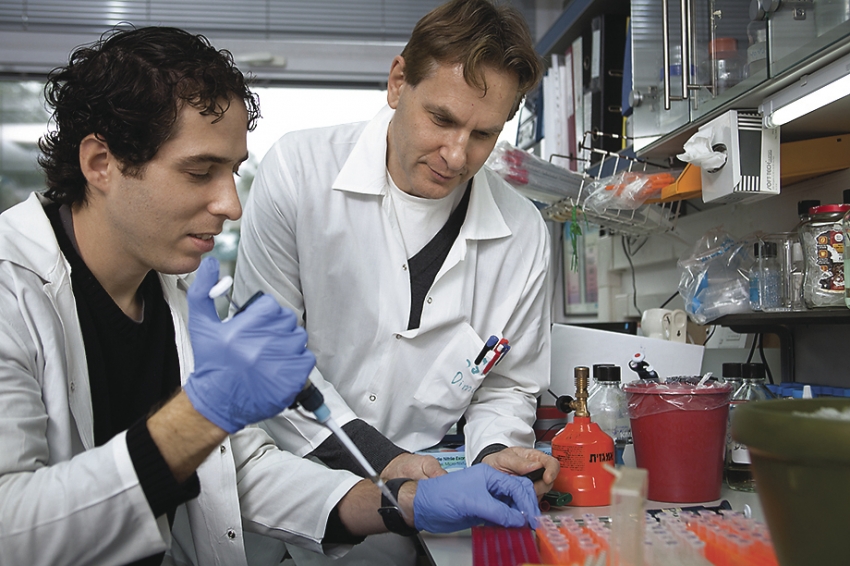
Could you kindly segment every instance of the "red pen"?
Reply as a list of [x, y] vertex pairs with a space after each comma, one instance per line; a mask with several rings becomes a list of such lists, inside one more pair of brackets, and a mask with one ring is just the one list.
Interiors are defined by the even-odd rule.
[[499, 340], [499, 341], [493, 349], [494, 355], [489, 361], [485, 367], [482, 373], [486, 375], [506, 351], [506, 347], [509, 350], [508, 341], [505, 337]]

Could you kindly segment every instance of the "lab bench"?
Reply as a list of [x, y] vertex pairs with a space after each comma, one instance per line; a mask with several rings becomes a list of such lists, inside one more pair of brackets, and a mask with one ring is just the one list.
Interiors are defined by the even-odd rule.
[[[420, 533], [419, 538], [424, 548], [428, 558], [433, 566], [473, 566], [471, 530], [467, 529], [456, 533], [440, 535], [441, 534]], [[721, 490], [721, 498], [715, 501], [700, 503], [676, 503], [647, 501], [645, 509], [658, 509], [684, 507], [699, 505], [710, 507], [719, 505], [722, 500], [728, 501], [734, 511], [743, 511], [746, 504], [750, 507], [752, 518], [764, 523], [764, 518], [760, 502], [757, 494], [732, 490], [724, 484]], [[554, 515], [572, 515], [578, 517], [586, 513], [592, 513], [600, 517], [610, 515], [610, 507], [578, 507], [569, 506], [555, 509], [548, 513]]]

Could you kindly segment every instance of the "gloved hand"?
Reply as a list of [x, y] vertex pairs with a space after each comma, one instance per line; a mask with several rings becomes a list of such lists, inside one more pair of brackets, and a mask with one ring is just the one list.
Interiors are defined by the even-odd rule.
[[194, 353], [195, 368], [183, 388], [195, 409], [210, 421], [231, 434], [246, 426], [274, 416], [291, 405], [315, 364], [315, 356], [306, 348], [307, 332], [298, 326], [295, 313], [283, 308], [269, 295], [263, 295], [240, 314], [224, 322], [220, 320], [209, 292], [218, 280], [219, 268], [217, 259], [209, 257], [203, 260], [188, 293], [190, 337]]
[[417, 529], [437, 533], [451, 532], [465, 529], [485, 522], [506, 527], [521, 527], [540, 514], [537, 499], [530, 479], [502, 473], [485, 464], [478, 464], [469, 468], [437, 477], [418, 481], [414, 502], [414, 522]]

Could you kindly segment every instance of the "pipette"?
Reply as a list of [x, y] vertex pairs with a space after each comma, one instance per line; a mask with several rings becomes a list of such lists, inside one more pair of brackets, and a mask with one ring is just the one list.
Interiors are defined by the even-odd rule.
[[317, 421], [329, 428], [353, 457], [357, 460], [366, 473], [368, 478], [376, 485], [387, 498], [399, 511], [405, 519], [406, 515], [382, 479], [343, 429], [334, 421], [319, 389], [309, 379], [296, 398], [293, 406], [300, 404], [304, 409], [313, 413]]
[[[397, 508], [403, 518], [407, 520], [407, 515], [382, 479], [347, 434], [333, 419], [320, 391], [308, 378], [301, 392], [297, 395], [291, 409], [300, 404], [304, 409], [313, 413], [317, 421], [330, 429], [342, 444], [361, 466], [370, 480], [376, 485], [393, 506]], [[232, 277], [226, 275], [209, 291], [209, 298], [214, 299], [224, 295], [236, 309], [234, 316], [238, 315], [264, 293], [258, 290], [244, 305], [240, 306], [233, 300], [230, 291], [233, 281]]]

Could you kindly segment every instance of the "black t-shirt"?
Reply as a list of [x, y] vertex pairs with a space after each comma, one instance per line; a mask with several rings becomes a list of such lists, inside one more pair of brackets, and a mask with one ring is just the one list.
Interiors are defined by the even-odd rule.
[[[143, 301], [143, 319], [135, 322], [121, 310], [90, 271], [76, 249], [70, 211], [57, 205], [48, 205], [45, 209], [63, 254], [71, 265], [71, 280], [86, 353], [92, 403], [95, 445], [103, 445], [118, 433], [127, 430], [127, 445], [134, 467], [154, 516], [166, 513], [171, 525], [177, 505], [197, 496], [200, 488], [196, 474], [182, 484], [178, 484], [149, 434], [146, 424], [147, 417], [180, 388], [180, 371], [171, 312], [165, 300], [157, 273], [153, 270], [147, 274], [138, 291]], [[132, 566], [152, 566], [162, 564], [163, 552], [135, 562]]]

